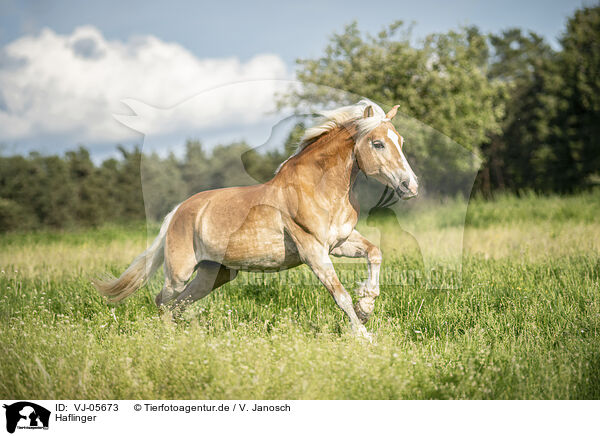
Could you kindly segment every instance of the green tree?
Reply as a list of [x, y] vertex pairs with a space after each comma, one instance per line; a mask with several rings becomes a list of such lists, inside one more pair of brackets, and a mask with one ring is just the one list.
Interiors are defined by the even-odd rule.
[[240, 186], [252, 184], [253, 182], [244, 169], [241, 156], [251, 148], [244, 142], [236, 142], [228, 145], [218, 145], [214, 148], [210, 159], [209, 184], [204, 189], [212, 189], [235, 186]]
[[105, 181], [101, 179], [100, 171], [93, 163], [90, 157], [88, 150], [83, 147], [79, 147], [78, 151], [70, 151], [66, 153], [65, 159], [69, 168], [71, 181], [75, 184], [74, 215], [74, 220], [81, 225], [97, 225], [107, 220], [107, 211], [111, 210], [112, 206], [111, 198], [106, 195], [106, 190]]
[[69, 227], [75, 223], [75, 209], [77, 201], [76, 186], [71, 178], [67, 162], [58, 156], [43, 156], [36, 153], [31, 156], [33, 171], [30, 175], [32, 183], [25, 192], [25, 198], [29, 199], [40, 222], [44, 225], [51, 227]]
[[561, 105], [556, 124], [553, 165], [551, 169], [555, 179], [554, 189], [563, 191], [586, 186], [595, 178], [600, 177], [600, 6], [579, 9], [568, 21], [567, 28], [560, 41], [562, 48], [560, 55], [561, 75], [565, 83], [560, 89]]
[[539, 36], [532, 33], [525, 35], [518, 29], [510, 29], [499, 35], [491, 35], [490, 41], [494, 54], [491, 61], [490, 78], [506, 83], [506, 93], [501, 97], [505, 102], [506, 114], [502, 121], [502, 134], [492, 136], [492, 140], [482, 148], [488, 162], [481, 181], [484, 189], [507, 188], [512, 190], [531, 189], [542, 192], [566, 192], [584, 188], [592, 184], [600, 175], [600, 63], [600, 6], [578, 10], [569, 20], [561, 41], [561, 50], [556, 52]]
[[187, 187], [182, 177], [181, 164], [172, 153], [163, 159], [155, 153], [143, 156], [142, 176], [142, 183], [146, 213], [151, 220], [160, 221], [176, 205], [187, 198]]
[[488, 193], [493, 189], [506, 189], [517, 190], [526, 188], [540, 190], [548, 186], [548, 149], [551, 143], [552, 124], [559, 106], [555, 91], [561, 87], [561, 79], [556, 54], [540, 35], [533, 33], [525, 34], [519, 29], [509, 29], [497, 35], [490, 35], [489, 39], [492, 53], [488, 74], [491, 80], [501, 81], [505, 85], [497, 96], [506, 109], [501, 121], [502, 131], [491, 135], [490, 141], [482, 145], [482, 151], [487, 161], [479, 177], [480, 188]]
[[21, 229], [25, 230], [38, 227], [40, 222], [37, 215], [34, 210], [31, 194], [36, 186], [31, 183], [38, 183], [29, 176], [35, 173], [31, 160], [23, 156], [0, 157], [0, 231], [7, 231]]
[[204, 150], [200, 142], [196, 140], [188, 140], [186, 143], [186, 150], [183, 164], [182, 165], [182, 178], [187, 188], [187, 194], [192, 195], [205, 189], [210, 183], [210, 167], [209, 156]]
[[138, 146], [132, 151], [127, 151], [124, 147], [118, 146], [122, 159], [116, 162], [116, 166], [112, 167], [114, 180], [113, 189], [111, 193], [116, 202], [120, 205], [120, 210], [114, 214], [116, 218], [127, 220], [145, 218], [145, 210], [142, 192], [141, 177], [141, 163], [142, 153]]

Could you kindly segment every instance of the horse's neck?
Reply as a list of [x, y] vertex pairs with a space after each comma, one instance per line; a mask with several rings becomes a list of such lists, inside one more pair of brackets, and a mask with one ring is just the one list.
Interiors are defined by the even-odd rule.
[[303, 184], [309, 184], [326, 195], [336, 197], [348, 196], [358, 173], [358, 168], [354, 154], [354, 141], [350, 132], [343, 128], [337, 128], [319, 137], [315, 142], [310, 144], [294, 158], [297, 162], [285, 172], [287, 177], [301, 178]]

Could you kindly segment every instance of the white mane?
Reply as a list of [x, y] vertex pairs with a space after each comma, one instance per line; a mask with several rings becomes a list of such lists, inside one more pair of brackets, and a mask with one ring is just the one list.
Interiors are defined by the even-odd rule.
[[[307, 129], [301, 139], [296, 151], [277, 168], [276, 173], [278, 173], [283, 165], [290, 159], [298, 154], [307, 146], [322, 135], [338, 127], [347, 127], [353, 124], [356, 128], [357, 141], [365, 135], [369, 133], [383, 122], [388, 121], [385, 113], [381, 107], [367, 99], [364, 99], [353, 105], [346, 106], [331, 110], [321, 111], [317, 113], [322, 117], [320, 124]], [[373, 110], [373, 116], [364, 119], [364, 112], [367, 106], [372, 106]]]

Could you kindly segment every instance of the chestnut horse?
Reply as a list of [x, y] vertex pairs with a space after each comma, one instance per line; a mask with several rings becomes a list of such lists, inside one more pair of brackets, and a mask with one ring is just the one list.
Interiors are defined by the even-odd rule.
[[[213, 290], [234, 279], [239, 270], [260, 271], [277, 271], [307, 264], [348, 317], [355, 334], [371, 339], [364, 325], [374, 310], [374, 300], [379, 294], [379, 271], [382, 258], [380, 250], [354, 229], [358, 218], [358, 206], [352, 193], [352, 187], [359, 170], [391, 188], [403, 199], [417, 195], [417, 179], [402, 151], [403, 140], [390, 121], [397, 113], [397, 105], [386, 114], [379, 106], [367, 100], [361, 100], [358, 104], [320, 113], [324, 118], [322, 123], [306, 131], [295, 154], [283, 163], [270, 181], [260, 185], [219, 189], [201, 192], [187, 199], [172, 210], [165, 218], [159, 234], [149, 248], [137, 257], [120, 277], [94, 281], [97, 289], [112, 301], [122, 300], [142, 286], [164, 261], [165, 283], [156, 300], [158, 307], [171, 302], [178, 312], [190, 303], [207, 295]], [[353, 307], [352, 298], [339, 281], [329, 255], [368, 259], [368, 280], [357, 289], [358, 301]], [[189, 281], [195, 270], [197, 276]]]

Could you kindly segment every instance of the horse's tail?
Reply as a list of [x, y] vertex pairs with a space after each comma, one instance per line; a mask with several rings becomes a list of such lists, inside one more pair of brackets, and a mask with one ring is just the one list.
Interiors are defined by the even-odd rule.
[[128, 268], [117, 278], [111, 275], [107, 275], [106, 277], [93, 280], [93, 284], [99, 292], [113, 302], [117, 302], [122, 300], [132, 294], [147, 282], [147, 281], [156, 271], [163, 262], [164, 258], [164, 243], [168, 227], [173, 217], [179, 206], [178, 205], [165, 217], [159, 233], [149, 248], [135, 258]]

